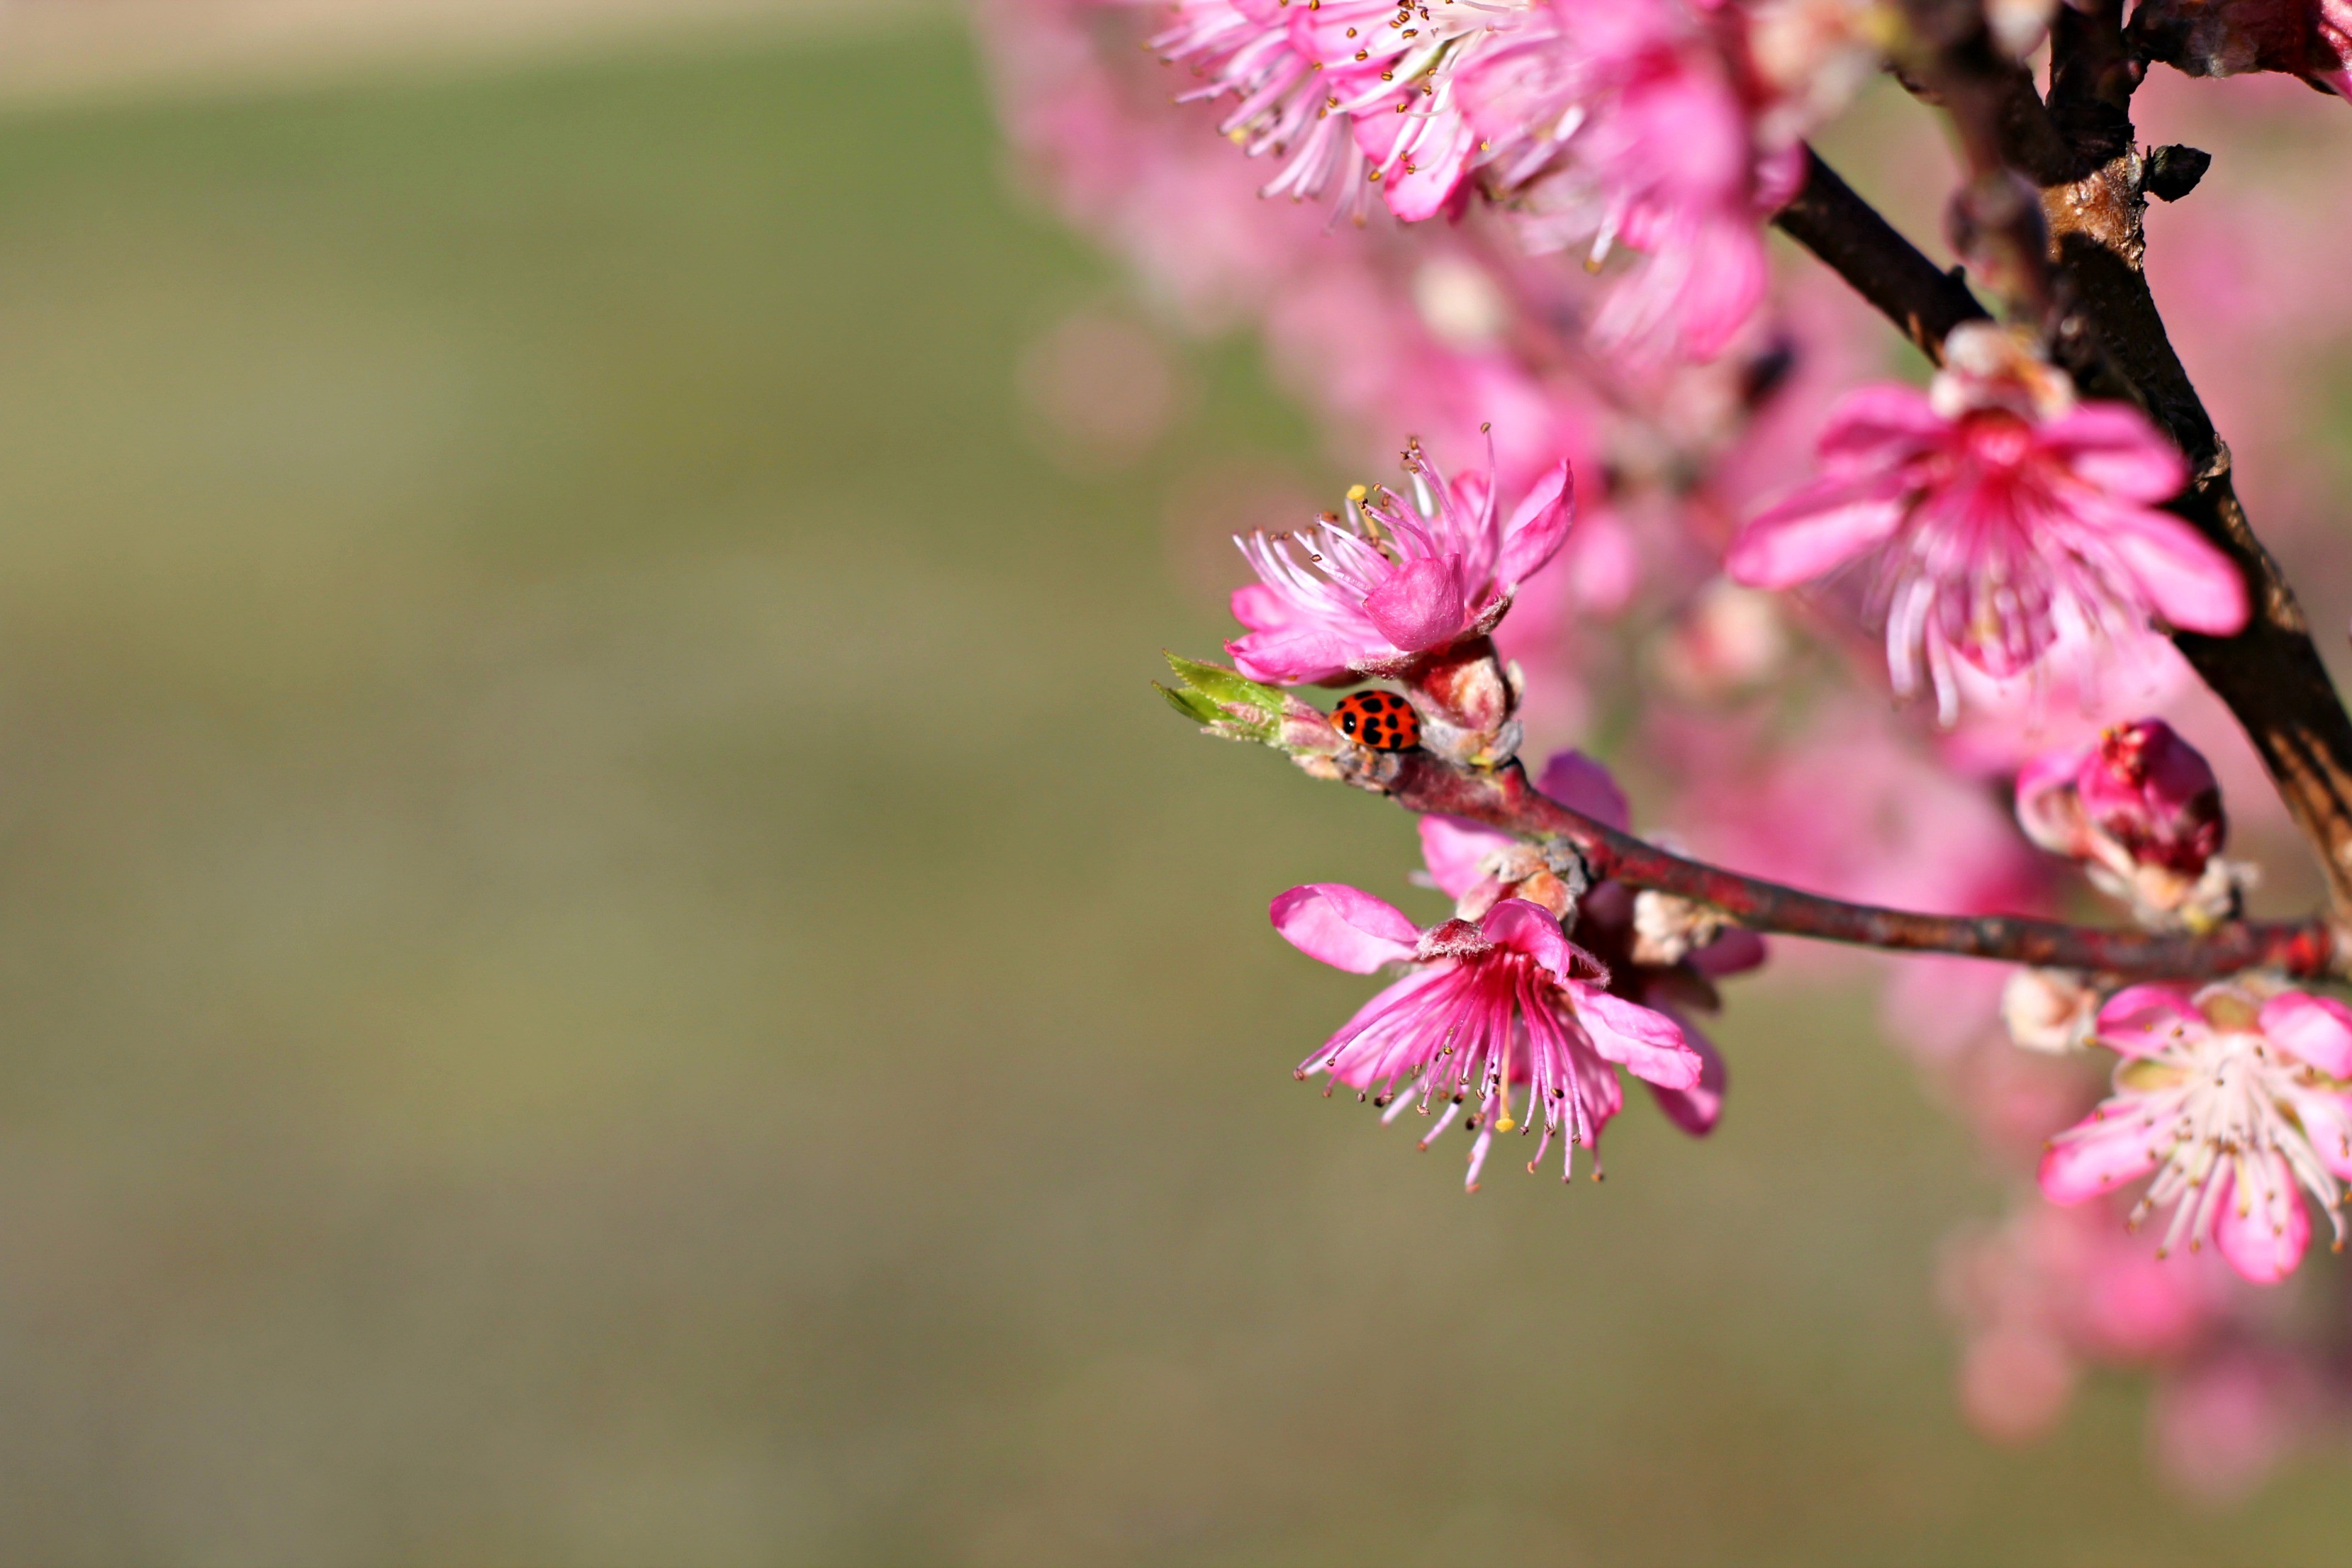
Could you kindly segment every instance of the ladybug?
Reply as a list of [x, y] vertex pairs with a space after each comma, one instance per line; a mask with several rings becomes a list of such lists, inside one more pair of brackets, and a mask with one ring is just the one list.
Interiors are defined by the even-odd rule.
[[1421, 740], [1419, 719], [1409, 702], [1398, 694], [1381, 689], [1353, 693], [1340, 700], [1330, 717], [1340, 731], [1371, 750], [1398, 752], [1417, 747]]

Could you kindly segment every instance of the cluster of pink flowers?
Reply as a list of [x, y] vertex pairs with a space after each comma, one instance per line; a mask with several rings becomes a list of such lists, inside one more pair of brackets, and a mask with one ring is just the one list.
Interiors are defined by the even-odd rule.
[[[1886, 383], [1884, 325], [1820, 268], [1776, 275], [1765, 228], [1808, 177], [1804, 142], [1885, 65], [1889, 13], [1865, 0], [981, 0], [1006, 125], [1051, 200], [1132, 267], [1160, 319], [1195, 331], [1248, 326], [1357, 483], [1333, 510], [1237, 524], [1249, 582], [1232, 593], [1234, 733], [1283, 708], [1276, 742], [1326, 777], [1373, 765], [1292, 689], [1377, 683], [1408, 706], [1418, 749], [1476, 769], [1600, 736], [1659, 786], [1643, 812], [1716, 863], [1850, 899], [1956, 913], [2061, 913], [2088, 889], [2149, 931], [2196, 935], [2234, 918], [2287, 826], [2244, 742], [2168, 638], [2235, 635], [2254, 609], [2241, 564], [2179, 515], [2189, 465], [2138, 406], [2085, 397], [2030, 332], [1984, 323], [1955, 330], [1922, 385]], [[1962, 1408], [2009, 1440], [2047, 1430], [2084, 1364], [2151, 1368], [2158, 1457], [2192, 1489], [2224, 1494], [2318, 1426], [2334, 1373], [2268, 1310], [2352, 1182], [2352, 1013], [2261, 973], [2202, 987], [1950, 960], [1908, 960], [1886, 991], [1886, 1027], [2034, 1205], [1954, 1249], [1947, 1295], [1964, 1332]], [[1585, 876], [1573, 857], [1463, 820], [1423, 818], [1423, 878], [1454, 909], [1429, 924], [1357, 888], [1308, 884], [1273, 901], [1276, 931], [1314, 959], [1391, 981], [1297, 1067], [1416, 1127], [1423, 1148], [1460, 1123], [1475, 1189], [1501, 1135], [1529, 1139], [1528, 1166], [1591, 1167], [1632, 1074], [1677, 1127], [1703, 1135], [1727, 1110], [1725, 1061], [1696, 1025], [1763, 944], [1701, 907]], [[2233, 439], [2237, 478], [2273, 539], [2319, 516], [2307, 368], [2352, 330], [2326, 214], [2352, 125], [2287, 78], [2344, 93], [2351, 26], [2335, 0], [2144, 0], [2130, 25], [2136, 50], [2195, 75], [2268, 71], [2295, 97], [2248, 96], [2263, 147], [2311, 146], [2273, 181], [2150, 211], [2149, 277], [2211, 309], [2181, 312], [2175, 335]], [[1610, 828], [1631, 829], [1626, 799], [1599, 763], [1564, 748], [1538, 775], [1540, 792]], [[2217, 110], [2151, 89], [2140, 100], [2210, 147], [2239, 134]], [[2038, 41], [2049, 7], [1988, 5], [1992, 39], [2022, 58]], [[1229, 518], [1215, 473], [1195, 481], [1176, 526]], [[1937, 216], [1888, 180], [1895, 216], [1922, 234]], [[1835, 951], [1783, 947], [1775, 963], [1820, 975]], [[1942, 154], [1890, 132], [1887, 168]], [[1403, 437], [1402, 479], [1374, 480]]]

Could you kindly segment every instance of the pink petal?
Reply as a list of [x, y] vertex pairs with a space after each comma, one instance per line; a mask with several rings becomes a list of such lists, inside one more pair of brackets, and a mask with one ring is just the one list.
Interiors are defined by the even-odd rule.
[[1528, 579], [1558, 552], [1566, 538], [1575, 515], [1573, 478], [1570, 465], [1564, 461], [1537, 482], [1512, 515], [1506, 531], [1502, 552], [1496, 570], [1496, 583], [1507, 591]]
[[2219, 636], [2233, 635], [2243, 628], [2251, 611], [2244, 578], [2231, 559], [2184, 521], [2165, 512], [2118, 507], [2102, 519], [2102, 531], [2139, 586], [2157, 614], [2172, 627]]
[[2019, 824], [2030, 839], [2046, 850], [2074, 858], [2087, 858], [2091, 851], [2088, 825], [2075, 795], [2075, 781], [2084, 762], [2096, 748], [2095, 741], [2040, 752], [2021, 769], [2015, 784], [2015, 810]]
[[1499, 901], [1480, 921], [1481, 936], [1496, 946], [1531, 957], [1541, 966], [1564, 981], [1576, 973], [1594, 973], [1598, 965], [1565, 936], [1557, 919], [1544, 908], [1526, 900], [1509, 899]]
[[2334, 999], [2289, 991], [2269, 999], [2259, 1011], [2259, 1028], [2272, 1042], [2334, 1079], [2352, 1079], [2352, 1009]]
[[2306, 1138], [2323, 1164], [2340, 1179], [2352, 1181], [2352, 1097], [2340, 1092], [2314, 1089], [2290, 1090], [2289, 1097]]
[[2187, 988], [2174, 984], [2147, 984], [2127, 987], [2110, 997], [2099, 1011], [2093, 1034], [2100, 1042], [2126, 1056], [2146, 1056], [2167, 1047], [2185, 1031], [2201, 1034], [2210, 1026], [2193, 1005]]
[[2125, 1116], [2079, 1123], [2077, 1130], [2089, 1129], [2085, 1133], [2056, 1142], [2043, 1153], [2036, 1175], [2044, 1196], [2060, 1205], [2074, 1205], [2113, 1191], [2154, 1171], [2160, 1158], [2149, 1144], [2163, 1130], [2144, 1128], [2136, 1118]]
[[1685, 1089], [1669, 1089], [1652, 1083], [1650, 1090], [1664, 1113], [1685, 1132], [1693, 1136], [1706, 1136], [1720, 1119], [1727, 1080], [1727, 1068], [1718, 1050], [1701, 1032], [1685, 1023], [1682, 1026], [1685, 1043], [1701, 1058], [1701, 1071], [1696, 1084]]
[[1690, 1089], [1699, 1085], [1704, 1072], [1704, 1059], [1688, 1045], [1679, 1026], [1664, 1014], [1611, 994], [1594, 986], [1580, 983], [1571, 986], [1579, 1018], [1602, 1058], [1621, 1064], [1649, 1083], [1673, 1089]]
[[1434, 883], [1449, 897], [1458, 899], [1486, 877], [1479, 866], [1486, 858], [1517, 842], [1512, 836], [1456, 817], [1433, 815], [1422, 816], [1418, 824], [1424, 861]]
[[[1305, 627], [1253, 632], [1227, 642], [1224, 647], [1241, 673], [1252, 680], [1276, 685], [1318, 684], [1340, 680], [1352, 674], [1351, 664], [1365, 651], [1360, 647], [1319, 628]], [[1382, 647], [1375, 657], [1389, 657], [1391, 650]]]
[[1630, 807], [1625, 796], [1604, 764], [1572, 748], [1556, 752], [1548, 760], [1538, 780], [1538, 790], [1547, 797], [1620, 831], [1630, 831]]
[[1884, 470], [1926, 447], [1942, 442], [1951, 432], [1953, 423], [1936, 412], [1927, 395], [1916, 388], [1897, 384], [1880, 384], [1861, 387], [1842, 400], [1830, 417], [1817, 441], [1817, 454], [1828, 474], [1848, 477]]
[[[1425, 220], [1444, 211], [1461, 185], [1475, 145], [1475, 136], [1464, 116], [1450, 111], [1419, 122], [1420, 131], [1404, 160], [1384, 174], [1381, 191], [1391, 214], [1406, 223]], [[1391, 119], [1412, 119], [1390, 113]]]
[[1387, 577], [1364, 601], [1364, 608], [1380, 633], [1396, 648], [1415, 653], [1446, 647], [1459, 636], [1469, 619], [1459, 556], [1449, 555], [1440, 558], [1423, 557], [1409, 561]]
[[1891, 472], [1857, 480], [1820, 480], [1747, 523], [1726, 556], [1725, 569], [1733, 581], [1753, 588], [1783, 589], [1825, 575], [1883, 543], [1900, 526], [1906, 511], [1900, 500], [1907, 483], [1900, 473]]
[[1420, 931], [1407, 916], [1374, 896], [1344, 884], [1315, 884], [1294, 888], [1276, 897], [1269, 908], [1270, 920], [1279, 932], [1300, 950], [1328, 964], [1354, 973], [1370, 973], [1388, 963], [1412, 958], [1417, 949]]
[[2253, 1283], [2266, 1285], [2281, 1282], [2294, 1271], [2307, 1247], [2311, 1230], [2309, 1214], [2282, 1157], [2274, 1154], [2252, 1157], [2268, 1162], [2268, 1199], [2252, 1195], [2241, 1213], [2241, 1200], [2252, 1184], [2240, 1181], [2226, 1162], [2213, 1179], [2230, 1184], [2218, 1196], [2212, 1237], [2220, 1252], [2243, 1278]]
[[1769, 955], [1768, 946], [1762, 935], [1744, 928], [1733, 927], [1724, 930], [1717, 939], [1689, 953], [1689, 963], [1702, 974], [1713, 979], [1749, 972], [1763, 965]]
[[2119, 402], [2089, 402], [2040, 427], [2035, 437], [2041, 445], [2094, 487], [2121, 499], [2153, 503], [2167, 500], [2180, 491], [2189, 480], [2188, 466], [2180, 454], [2137, 409]]

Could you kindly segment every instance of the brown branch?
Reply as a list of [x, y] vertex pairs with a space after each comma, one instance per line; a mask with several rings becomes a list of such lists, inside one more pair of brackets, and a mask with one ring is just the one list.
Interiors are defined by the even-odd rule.
[[2231, 922], [2204, 936], [2089, 927], [2015, 916], [1940, 916], [1850, 903], [1746, 876], [1672, 854], [1582, 815], [1537, 792], [1516, 762], [1491, 772], [1462, 767], [1422, 751], [1360, 753], [1346, 763], [1351, 781], [1387, 795], [1414, 812], [1460, 816], [1529, 838], [1563, 841], [1576, 850], [1595, 878], [1672, 894], [1717, 910], [1748, 929], [1894, 951], [1930, 952], [2134, 978], [2217, 976], [2253, 968], [2274, 968], [2302, 978], [2328, 973], [2335, 961], [2336, 941], [2326, 921]]
[[[2105, 40], [2109, 19], [2061, 7], [2054, 113], [2013, 101], [2014, 75], [2004, 72], [2002, 121], [2016, 140], [2011, 155], [2047, 174], [2053, 167], [2045, 133], [2064, 134], [2079, 154], [2056, 171], [2088, 171], [2043, 189], [2055, 258], [2068, 282], [2072, 308], [2056, 331], [2058, 353], [2089, 392], [2137, 401], [2189, 458], [2193, 483], [2169, 507], [2230, 555], [2249, 583], [2254, 613], [2244, 631], [2225, 639], [2176, 632], [2172, 640], [2242, 725], [2298, 826], [2317, 851], [2336, 920], [2352, 927], [2352, 726], [2289, 584], [2252, 529], [2231, 486], [2229, 455], [2169, 341], [2141, 268], [2144, 172], [2125, 105], [2135, 79]], [[1778, 221], [1938, 363], [1943, 334], [1984, 313], [1964, 284], [1939, 270], [1816, 156], [1803, 192]]]
[[1821, 258], [1890, 320], [1930, 359], [1940, 364], [1942, 342], [1955, 326], [1989, 316], [1960, 277], [1941, 270], [1808, 147], [1808, 175], [1797, 196], [1775, 216], [1774, 223]]

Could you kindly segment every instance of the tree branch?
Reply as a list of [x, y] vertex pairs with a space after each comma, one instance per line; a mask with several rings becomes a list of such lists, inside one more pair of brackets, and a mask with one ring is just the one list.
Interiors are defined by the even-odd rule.
[[1897, 326], [1933, 362], [1941, 364], [1943, 340], [1956, 325], [1989, 315], [1960, 277], [1943, 271], [1894, 227], [1809, 147], [1807, 178], [1796, 197], [1773, 218], [1776, 225], [1822, 260]]
[[1895, 951], [1931, 952], [2130, 978], [2207, 977], [2266, 967], [2307, 979], [2332, 971], [2336, 943], [2327, 921], [2231, 922], [2204, 936], [2089, 927], [2013, 916], [1938, 916], [1845, 902], [1742, 875], [1672, 854], [1604, 825], [1538, 794], [1516, 761], [1490, 773], [1449, 763], [1426, 752], [1358, 752], [1341, 764], [1351, 783], [1385, 794], [1414, 812], [1460, 816], [1526, 837], [1562, 841], [1577, 850], [1595, 877], [1674, 895], [1710, 907], [1751, 930]]
[[[2058, 67], [2058, 121], [2083, 153], [2069, 168], [2088, 174], [2043, 189], [2056, 258], [2071, 286], [2077, 313], [2060, 326], [2058, 349], [2090, 391], [2137, 401], [2189, 459], [2193, 481], [2168, 507], [2229, 554], [2246, 576], [2254, 612], [2245, 630], [2226, 639], [2177, 632], [2171, 639], [2244, 728], [2296, 824], [2317, 851], [2336, 921], [2352, 927], [2352, 725], [2309, 633], [2308, 624], [2279, 567], [2253, 533], [2231, 486], [2229, 454], [2170, 343], [2141, 268], [2141, 162], [2116, 97], [2129, 85], [2095, 34], [2076, 47], [2071, 34], [2101, 25], [2061, 7], [2062, 41], [2070, 45]], [[1799, 198], [1776, 220], [1939, 363], [1941, 338], [1957, 324], [1985, 315], [1964, 284], [1942, 272], [1816, 156]], [[2048, 114], [2011, 103], [2003, 115], [2034, 165], [2048, 170]]]

